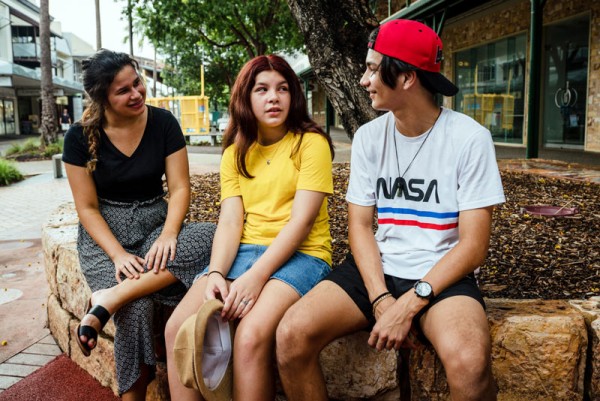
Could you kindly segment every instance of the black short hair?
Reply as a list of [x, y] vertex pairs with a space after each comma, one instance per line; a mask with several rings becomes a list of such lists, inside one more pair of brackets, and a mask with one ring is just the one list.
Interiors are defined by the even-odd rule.
[[379, 72], [381, 79], [384, 84], [392, 89], [395, 89], [399, 75], [404, 72], [415, 71], [422, 86], [434, 96], [437, 92], [429, 83], [429, 81], [424, 76], [429, 73], [420, 69], [412, 65], [388, 56], [384, 55], [379, 66]]

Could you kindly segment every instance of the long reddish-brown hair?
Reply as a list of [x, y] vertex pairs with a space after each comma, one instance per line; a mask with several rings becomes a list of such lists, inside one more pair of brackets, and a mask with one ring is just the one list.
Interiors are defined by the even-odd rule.
[[296, 135], [300, 135], [300, 139], [290, 155], [291, 158], [297, 153], [300, 147], [304, 133], [311, 132], [319, 134], [326, 138], [330, 148], [332, 160], [334, 155], [334, 150], [331, 138], [309, 115], [306, 102], [299, 79], [291, 67], [282, 57], [275, 55], [260, 55], [247, 62], [240, 71], [233, 86], [229, 107], [230, 120], [223, 137], [223, 150], [235, 143], [237, 147], [236, 159], [238, 171], [246, 178], [254, 178], [247, 170], [246, 157], [251, 146], [258, 140], [258, 127], [256, 118], [252, 111], [250, 96], [258, 74], [265, 71], [276, 71], [284, 77], [288, 85], [291, 99], [289, 112], [285, 123], [287, 129]]

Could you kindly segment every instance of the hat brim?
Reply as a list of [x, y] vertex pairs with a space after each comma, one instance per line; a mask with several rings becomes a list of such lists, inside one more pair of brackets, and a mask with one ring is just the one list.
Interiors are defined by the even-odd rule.
[[[230, 401], [232, 397], [233, 374], [232, 359], [232, 353], [234, 334], [233, 322], [222, 322], [219, 312], [223, 309], [223, 303], [219, 300], [209, 300], [203, 304], [196, 314], [186, 319], [178, 331], [175, 341], [174, 350], [175, 363], [181, 383], [188, 387], [198, 390], [206, 401]], [[227, 361], [227, 367], [220, 366], [216, 368], [221, 371], [218, 376], [205, 381], [203, 372], [204, 360], [206, 354], [205, 345], [207, 332], [215, 333], [213, 328], [208, 328], [209, 325], [225, 325], [218, 328], [222, 336], [228, 334], [229, 338], [222, 338], [218, 340], [229, 340], [230, 351], [225, 357]], [[224, 335], [224, 328], [228, 329]]]
[[429, 86], [438, 93], [439, 93], [445, 96], [453, 96], [457, 94], [459, 90], [453, 83], [440, 73], [433, 72], [421, 70], [420, 78], [425, 81], [426, 81]]

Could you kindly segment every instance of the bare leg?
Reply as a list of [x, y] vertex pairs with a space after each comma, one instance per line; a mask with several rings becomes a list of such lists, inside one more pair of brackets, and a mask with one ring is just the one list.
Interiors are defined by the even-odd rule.
[[136, 382], [129, 390], [121, 395], [121, 399], [124, 401], [145, 401], [146, 397], [147, 388], [149, 375], [149, 371], [150, 367], [146, 365], [142, 366], [140, 378]]
[[[162, 270], [156, 274], [149, 272], [142, 274], [139, 279], [131, 280], [127, 279], [112, 287], [97, 291], [92, 294], [91, 305], [102, 305], [111, 315], [118, 311], [122, 306], [136, 299], [149, 295], [166, 287], [176, 282], [177, 278], [167, 270]], [[100, 329], [100, 322], [94, 315], [86, 314], [80, 324], [94, 327], [98, 332]], [[89, 340], [88, 345], [91, 349], [96, 345], [94, 340]], [[87, 340], [85, 336], [80, 336], [83, 343]]]
[[204, 302], [206, 283], [206, 275], [195, 282], [172, 314], [167, 323], [165, 329], [165, 339], [167, 355], [167, 366], [170, 394], [172, 400], [183, 401], [196, 401], [203, 399], [198, 391], [186, 387], [180, 382], [174, 361], [174, 345], [176, 336], [179, 329], [185, 320], [190, 316], [196, 313]]
[[241, 319], [236, 331], [234, 343], [234, 388], [233, 401], [255, 401], [274, 400], [275, 396], [274, 367], [275, 332], [280, 320], [289, 307], [300, 298], [297, 292], [288, 285], [281, 281], [274, 279], [267, 282], [254, 306], [246, 316]]
[[313, 401], [328, 401], [325, 383], [318, 359], [321, 351], [325, 346], [335, 339], [367, 327], [368, 323], [365, 317], [345, 291], [337, 285], [330, 281], [324, 280], [290, 308], [283, 318], [277, 330], [276, 341], [276, 350], [279, 372], [288, 401], [308, 400]]
[[491, 342], [488, 323], [485, 312], [479, 303], [470, 297], [456, 296], [444, 300], [433, 306], [421, 319], [421, 326], [426, 336], [431, 342], [442, 362], [446, 373], [451, 395], [453, 401], [496, 401], [496, 389], [491, 370]]

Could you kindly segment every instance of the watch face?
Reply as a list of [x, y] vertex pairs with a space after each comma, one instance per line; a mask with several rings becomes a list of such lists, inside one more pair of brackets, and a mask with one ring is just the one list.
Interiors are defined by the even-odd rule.
[[416, 284], [415, 289], [417, 295], [421, 297], [426, 298], [430, 297], [432, 292], [432, 288], [430, 284], [426, 282], [421, 281]]

